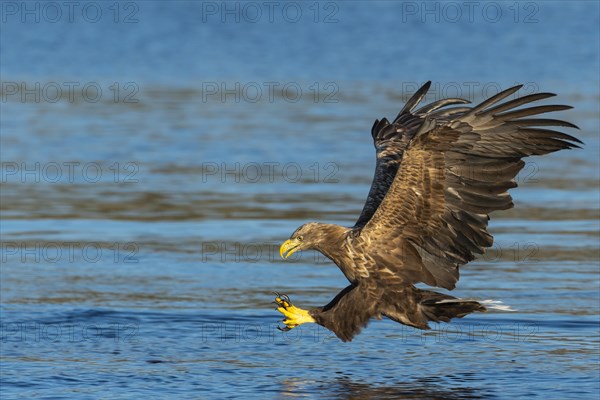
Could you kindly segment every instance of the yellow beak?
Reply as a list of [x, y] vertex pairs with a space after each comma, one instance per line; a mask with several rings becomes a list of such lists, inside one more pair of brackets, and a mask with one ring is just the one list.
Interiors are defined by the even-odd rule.
[[284, 259], [286, 259], [295, 252], [299, 249], [301, 243], [297, 240], [293, 239], [295, 240], [289, 239], [291, 240], [286, 240], [280, 247], [280, 256]]

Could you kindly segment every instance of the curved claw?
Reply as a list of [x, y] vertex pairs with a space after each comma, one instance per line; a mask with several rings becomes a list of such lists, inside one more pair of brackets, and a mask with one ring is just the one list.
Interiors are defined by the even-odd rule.
[[281, 320], [285, 326], [283, 327], [277, 326], [278, 330], [285, 332], [289, 331], [302, 324], [309, 322], [315, 322], [309, 311], [301, 309], [293, 305], [288, 295], [275, 292], [273, 293], [277, 296], [274, 302], [277, 311], [284, 315], [285, 319]]
[[273, 293], [277, 296], [275, 299], [274, 303], [278, 305], [280, 307], [287, 308], [291, 306], [292, 306], [292, 304], [288, 296], [284, 294], [280, 294], [276, 292]]

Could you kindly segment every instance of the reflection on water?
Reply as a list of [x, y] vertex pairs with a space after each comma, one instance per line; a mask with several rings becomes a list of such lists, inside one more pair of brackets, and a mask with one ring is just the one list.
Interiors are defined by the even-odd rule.
[[371, 385], [363, 383], [355, 382], [348, 378], [344, 377], [335, 380], [332, 386], [332, 392], [341, 398], [355, 399], [356, 398], [395, 398], [418, 399], [428, 398], [431, 399], [483, 399], [489, 397], [477, 389], [466, 387], [461, 387], [453, 388], [454, 384], [466, 384], [473, 379], [473, 374], [469, 374], [461, 377], [453, 376], [421, 378], [415, 383], [390, 383], [383, 385]]
[[473, 373], [462, 376], [447, 376], [422, 378], [414, 382], [401, 383], [391, 382], [379, 384], [369, 384], [355, 381], [350, 377], [344, 376], [344, 372], [338, 371], [334, 380], [323, 382], [305, 381], [301, 379], [283, 381], [282, 397], [301, 397], [306, 394], [327, 392], [333, 397], [343, 399], [384, 399], [391, 398], [414, 399], [437, 399], [441, 400], [464, 399], [484, 399], [495, 397], [485, 390], [481, 390], [467, 386], [462, 386], [474, 380]]

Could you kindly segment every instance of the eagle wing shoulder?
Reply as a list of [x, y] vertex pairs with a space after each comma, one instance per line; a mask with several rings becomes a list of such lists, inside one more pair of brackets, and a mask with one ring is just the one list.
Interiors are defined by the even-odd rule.
[[[392, 122], [385, 118], [374, 122], [371, 133], [376, 151], [376, 167], [372, 183], [363, 209], [353, 228], [360, 229], [370, 220], [385, 197], [396, 175], [402, 161], [403, 155], [409, 143], [421, 128], [426, 116], [449, 105], [469, 103], [467, 100], [455, 98], [445, 99], [434, 102], [418, 110], [413, 110], [422, 101], [431, 85], [430, 81], [424, 84], [408, 101]], [[441, 111], [437, 111], [438, 117], [443, 118], [453, 114], [444, 115]], [[455, 108], [453, 112], [460, 111]]]

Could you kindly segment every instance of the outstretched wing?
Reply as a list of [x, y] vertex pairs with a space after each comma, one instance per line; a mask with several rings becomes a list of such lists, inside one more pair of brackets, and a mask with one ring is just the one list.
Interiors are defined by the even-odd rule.
[[564, 121], [534, 117], [539, 114], [572, 108], [564, 105], [548, 105], [514, 108], [555, 95], [548, 93], [533, 94], [501, 103], [502, 100], [519, 90], [521, 86], [516, 86], [498, 94], [441, 125], [431, 120], [436, 116], [428, 115], [420, 128], [413, 136], [405, 150], [400, 168], [380, 205], [352, 244], [368, 255], [370, 268], [378, 268], [373, 273], [401, 276], [407, 283], [423, 282], [429, 285], [452, 289], [459, 278], [458, 267], [474, 259], [474, 254], [482, 254], [485, 248], [492, 245], [493, 237], [487, 232], [488, 214], [493, 211], [507, 209], [513, 206], [512, 199], [507, 190], [517, 186], [514, 177], [525, 166], [521, 158], [532, 155], [541, 155], [563, 149], [578, 147], [579, 140], [567, 134], [548, 129], [553, 126], [578, 128], [572, 124]]
[[448, 105], [461, 104], [467, 104], [467, 100], [455, 98], [445, 99], [432, 103], [414, 112], [414, 108], [419, 104], [426, 94], [432, 82], [428, 81], [409, 99], [392, 123], [385, 118], [374, 122], [371, 132], [376, 150], [377, 159], [374, 178], [365, 204], [354, 228], [362, 228], [371, 218], [383, 200], [397, 173], [406, 147], [423, 123], [425, 116], [434, 115], [440, 122], [448, 120], [453, 114], [462, 111], [458, 108], [454, 108], [449, 112], [440, 109]]

